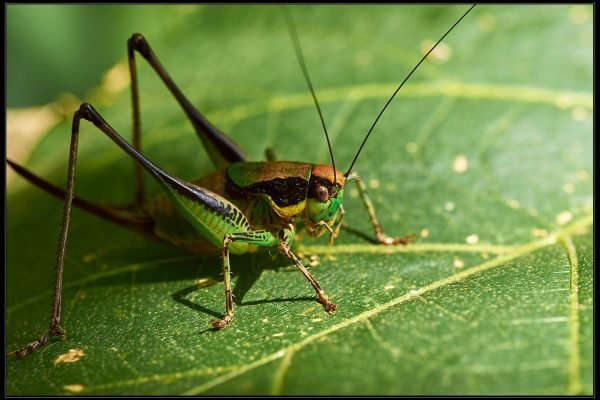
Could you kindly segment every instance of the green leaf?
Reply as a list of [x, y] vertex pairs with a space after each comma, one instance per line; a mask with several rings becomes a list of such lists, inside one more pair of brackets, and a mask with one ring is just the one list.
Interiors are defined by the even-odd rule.
[[[276, 250], [232, 258], [237, 309], [233, 324], [222, 331], [209, 331], [209, 321], [224, 311], [220, 256], [190, 254], [143, 238], [78, 210], [73, 211], [66, 262], [62, 322], [68, 336], [22, 359], [7, 361], [7, 394], [28, 394], [285, 394], [478, 394], [592, 394], [592, 199], [592, 6], [478, 6], [447, 38], [436, 61], [425, 62], [383, 115], [354, 169], [362, 174], [386, 231], [392, 235], [418, 234], [412, 245], [395, 247], [374, 246], [370, 224], [353, 186], [345, 192], [346, 226], [333, 248], [323, 239], [303, 238], [298, 248], [316, 278], [339, 308], [334, 315], [326, 315], [304, 278]], [[173, 78], [204, 114], [258, 160], [268, 146], [282, 159], [329, 163], [320, 123], [295, 58], [280, 9], [268, 6], [192, 6], [171, 29], [147, 38]], [[371, 123], [396, 86], [435, 40], [466, 10], [466, 6], [305, 6], [292, 8], [307, 64], [333, 139], [336, 165], [346, 169]], [[48, 324], [61, 203], [18, 179], [11, 180], [7, 198], [7, 347], [11, 351], [38, 337]], [[164, 169], [186, 180], [212, 171], [207, 156], [180, 109], [150, 69], [139, 57], [144, 153]], [[76, 194], [98, 202], [124, 204], [132, 200], [132, 162], [90, 124], [82, 123]], [[65, 181], [69, 140], [69, 120], [50, 132], [31, 154], [27, 167], [59, 185]], [[89, 97], [113, 127], [128, 138], [132, 127], [128, 88], [112, 95], [102, 91]], [[84, 352], [74, 363], [55, 362], [70, 349]], [[161, 189], [148, 178], [147, 192], [156, 194]]]

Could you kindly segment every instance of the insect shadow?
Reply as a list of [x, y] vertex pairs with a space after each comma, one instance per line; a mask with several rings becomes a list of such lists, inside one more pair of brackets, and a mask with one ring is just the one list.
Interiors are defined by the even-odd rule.
[[[106, 248], [96, 248], [90, 252], [87, 244], [73, 241], [71, 252], [80, 251], [80, 263], [97, 272], [98, 268], [89, 265], [110, 265], [110, 269], [106, 269], [99, 273], [97, 278], [93, 278], [93, 287], [116, 287], [131, 284], [131, 273], [136, 272], [135, 280], [136, 285], [171, 282], [184, 282], [204, 280], [212, 284], [200, 287], [196, 282], [170, 294], [173, 300], [191, 309], [216, 318], [221, 317], [221, 312], [207, 307], [202, 303], [201, 296], [190, 299], [190, 295], [222, 282], [220, 252], [216, 251], [212, 254], [192, 255], [162, 243], [145, 241], [134, 234], [79, 210], [74, 210], [77, 215], [71, 227], [74, 237], [104, 238], [108, 238]], [[263, 251], [257, 253], [239, 256], [239, 265], [245, 266], [231, 272], [235, 281], [233, 292], [238, 307], [260, 304], [281, 302], [314, 301], [314, 296], [304, 295], [300, 290], [297, 296], [259, 299], [244, 301], [245, 297], [264, 271], [290, 272], [296, 274], [296, 270], [287, 263], [285, 258], [276, 253]], [[26, 227], [35, 225], [39, 226], [41, 221], [46, 221], [45, 208], [52, 209], [61, 201], [48, 197], [34, 188], [27, 187], [13, 195], [11, 214], [14, 219], [19, 221], [19, 228], [14, 228], [15, 233], [9, 236], [18, 241], [21, 234], [25, 235]], [[130, 176], [129, 164], [114, 166], [110, 173], [105, 170], [86, 171], [86, 176], [93, 182], [109, 182], [116, 176]], [[80, 192], [83, 198], [92, 198], [102, 195], [98, 185], [87, 185], [84, 181]], [[352, 228], [341, 228], [369, 241], [374, 242], [368, 235]], [[58, 182], [63, 178], [60, 172], [50, 174], [49, 181]], [[39, 204], [34, 210], [21, 208], [27, 204]], [[55, 233], [53, 224], [47, 227], [50, 236]], [[139, 270], [126, 268], [135, 265], [141, 265]], [[168, 263], [168, 268], [164, 268], [164, 263]], [[65, 290], [73, 290], [68, 285]], [[116, 273], [120, 268], [125, 270]]]
[[[237, 278], [233, 291], [237, 307], [241, 307], [260, 304], [283, 302], [294, 302], [299, 301], [310, 302], [314, 301], [313, 296], [305, 296], [283, 297], [261, 299], [248, 301], [243, 301], [246, 295], [258, 280], [264, 271], [271, 270], [279, 272], [295, 272], [285, 261], [284, 257], [279, 257], [275, 260], [267, 253], [260, 253], [251, 255], [242, 256], [249, 267], [242, 269], [236, 274]], [[219, 311], [210, 309], [204, 306], [197, 301], [193, 301], [188, 298], [189, 295], [220, 283], [222, 277], [212, 269], [208, 274], [202, 274], [203, 279], [207, 281], [207, 284], [203, 285], [196, 283], [171, 294], [173, 300], [194, 310], [217, 318], [222, 317]], [[210, 260], [214, 260], [217, 265], [220, 257], [211, 257]], [[219, 329], [211, 328], [206, 331], [213, 331]]]

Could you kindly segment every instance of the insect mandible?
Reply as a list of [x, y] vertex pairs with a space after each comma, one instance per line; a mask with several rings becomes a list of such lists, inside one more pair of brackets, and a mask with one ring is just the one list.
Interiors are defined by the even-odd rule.
[[[24, 356], [47, 344], [53, 337], [65, 337], [61, 324], [62, 282], [71, 211], [74, 206], [151, 238], [190, 251], [202, 251], [211, 246], [222, 250], [225, 293], [225, 313], [221, 319], [211, 321], [213, 328], [221, 329], [230, 324], [234, 316], [229, 255], [252, 252], [262, 247], [275, 247], [295, 265], [310, 283], [325, 311], [332, 314], [337, 307], [291, 249], [299, 222], [310, 236], [329, 234], [331, 244], [339, 234], [345, 212], [342, 203], [346, 181], [356, 181], [359, 194], [368, 214], [378, 243], [385, 245], [407, 244], [412, 236], [393, 238], [384, 233], [364, 184], [353, 168], [365, 144], [383, 113], [407, 80], [434, 49], [475, 6], [473, 4], [426, 53], [398, 86], [379, 113], [364, 138], [349, 168], [344, 172], [336, 168], [326, 125], [304, 61], [300, 44], [291, 15], [284, 13], [299, 64], [315, 104], [327, 140], [332, 166], [301, 162], [279, 161], [251, 162], [243, 151], [230, 139], [210, 123], [189, 101], [165, 69], [145, 38], [136, 32], [127, 42], [133, 116], [133, 139], [131, 144], [120, 136], [91, 104], [83, 103], [73, 115], [67, 184], [65, 190], [51, 184], [11, 160], [6, 161], [19, 175], [45, 191], [65, 200], [56, 266], [56, 274], [50, 327], [39, 338], [9, 355]], [[140, 112], [136, 63], [136, 52], [147, 61], [183, 109], [216, 167], [216, 172], [190, 182], [174, 177], [141, 154]], [[82, 119], [91, 122], [135, 161], [135, 209], [100, 205], [74, 196], [74, 183], [80, 123]], [[152, 199], [145, 199], [142, 174], [145, 169], [165, 192]]]

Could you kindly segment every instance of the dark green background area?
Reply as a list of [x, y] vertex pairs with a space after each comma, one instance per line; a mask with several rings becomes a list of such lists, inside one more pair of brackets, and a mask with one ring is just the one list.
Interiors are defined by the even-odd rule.
[[[387, 233], [395, 235], [418, 234], [415, 244], [398, 250], [371, 245], [369, 219], [350, 185], [345, 196], [347, 226], [333, 248], [324, 239], [303, 238], [300, 244], [303, 255], [320, 255], [311, 271], [340, 309], [332, 316], [325, 314], [304, 278], [275, 251], [231, 258], [237, 304], [235, 322], [222, 332], [208, 331], [208, 321], [221, 315], [224, 305], [219, 256], [189, 254], [145, 239], [75, 209], [66, 260], [63, 325], [69, 337], [20, 360], [7, 360], [7, 394], [67, 394], [324, 394], [556, 395], [592, 393], [592, 267], [592, 6], [479, 6], [445, 41], [452, 55], [444, 63], [425, 62], [381, 119], [356, 167], [366, 181]], [[175, 80], [199, 109], [257, 160], [269, 146], [280, 159], [328, 163], [325, 141], [279, 9], [268, 6], [185, 6], [165, 8], [144, 33]], [[332, 137], [337, 164], [346, 168], [370, 124], [396, 86], [423, 54], [422, 43], [435, 40], [465, 11], [465, 6], [301, 6], [292, 8], [308, 66]], [[7, 346], [10, 351], [38, 336], [47, 325], [61, 202], [16, 179], [7, 189]], [[150, 68], [139, 60], [144, 152], [152, 161], [183, 179], [191, 179], [213, 170], [207, 156], [180, 109]], [[132, 162], [92, 126], [82, 123], [76, 194], [99, 202], [123, 204], [132, 199]], [[49, 132], [31, 154], [26, 166], [59, 186], [65, 181], [69, 138], [69, 120]], [[128, 88], [114, 97], [89, 97], [113, 127], [129, 139], [131, 127]], [[126, 24], [122, 34], [102, 44], [118, 50], [114, 59], [123, 61], [128, 34], [141, 29]], [[54, 364], [58, 356], [78, 348], [86, 354], [76, 363]], [[114, 60], [86, 81], [95, 87]], [[460, 156], [469, 161], [466, 171], [458, 174], [453, 166]], [[157, 194], [160, 188], [148, 178], [147, 192]], [[37, 41], [56, 41], [57, 34], [48, 34]], [[197, 280], [220, 282], [197, 288]], [[9, 7], [9, 48], [13, 45]], [[104, 17], [106, 27], [116, 20]]]
[[90, 88], [99, 83], [100, 76], [126, 54], [126, 40], [133, 32], [140, 31], [146, 33], [158, 31], [161, 27], [165, 13], [176, 17], [179, 11], [162, 6], [147, 6], [125, 5], [115, 6], [79, 5], [34, 5], [12, 4], [6, 6], [7, 22], [6, 30], [7, 36], [7, 106], [12, 107], [21, 107], [46, 104], [54, 99], [60, 93], [72, 93], [82, 98]]

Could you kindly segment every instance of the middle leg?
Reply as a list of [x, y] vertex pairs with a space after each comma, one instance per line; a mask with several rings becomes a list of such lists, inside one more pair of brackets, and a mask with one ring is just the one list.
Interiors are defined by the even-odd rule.
[[308, 270], [291, 250], [289, 244], [291, 242], [291, 238], [284, 234], [289, 231], [285, 231], [281, 236], [279, 243], [279, 250], [288, 257], [306, 278], [308, 280], [318, 296], [319, 301], [323, 306], [327, 313], [333, 313], [337, 309], [337, 305], [331, 302], [330, 300], [314, 277], [310, 274]]
[[234, 307], [231, 283], [231, 272], [229, 254], [231, 245], [240, 244], [245, 244], [259, 246], [273, 246], [277, 244], [278, 240], [272, 233], [266, 230], [239, 232], [225, 235], [223, 241], [223, 271], [225, 290], [225, 313], [222, 319], [218, 320], [212, 320], [211, 322], [214, 328], [221, 329], [228, 325], [232, 321], [234, 313]]

